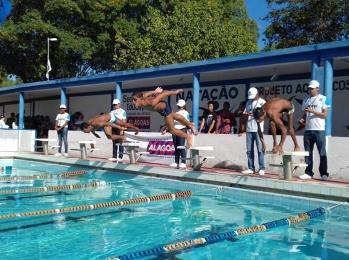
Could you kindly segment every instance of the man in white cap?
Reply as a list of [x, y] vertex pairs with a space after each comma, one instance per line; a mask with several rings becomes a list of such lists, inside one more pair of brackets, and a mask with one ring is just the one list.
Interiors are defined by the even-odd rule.
[[[122, 161], [124, 151], [124, 147], [119, 144], [122, 144], [123, 139], [112, 140], [113, 144], [113, 157], [108, 160], [113, 161]], [[117, 99], [113, 99], [113, 109], [111, 112], [117, 119], [123, 122], [126, 122], [127, 116], [126, 112], [125, 110], [121, 108], [121, 104], [120, 100], [116, 98]], [[112, 131], [113, 134], [123, 136], [125, 128], [121, 127], [117, 128], [113, 128]]]
[[248, 100], [245, 107], [244, 114], [247, 118], [247, 122], [242, 122], [242, 133], [246, 131], [246, 144], [247, 148], [248, 168], [247, 170], [242, 171], [242, 173], [247, 174], [252, 174], [255, 172], [254, 153], [254, 143], [256, 143], [258, 155], [259, 168], [258, 175], [264, 175], [265, 171], [265, 166], [263, 146], [260, 137], [258, 133], [258, 127], [257, 120], [259, 120], [260, 129], [262, 133], [264, 124], [263, 119], [254, 119], [254, 112], [256, 108], [262, 108], [266, 101], [259, 97], [258, 90], [253, 87], [248, 90]]
[[68, 133], [68, 124], [70, 120], [70, 115], [66, 112], [66, 108], [67, 108], [65, 104], [61, 104], [59, 108], [59, 114], [57, 114], [56, 119], [55, 130], [57, 130], [57, 134], [59, 142], [59, 146], [58, 153], [54, 154], [57, 156], [60, 156], [62, 151], [62, 140], [64, 143], [64, 147], [65, 149], [64, 156], [68, 156], [68, 143], [67, 139]]
[[325, 133], [325, 119], [327, 116], [327, 111], [329, 107], [327, 98], [319, 93], [319, 89], [320, 85], [318, 81], [314, 80], [310, 80], [308, 87], [309, 93], [309, 97], [303, 102], [302, 109], [304, 112], [304, 116], [301, 120], [301, 123], [305, 124], [304, 141], [304, 145], [305, 151], [309, 151], [309, 156], [305, 157], [305, 161], [308, 166], [305, 168], [305, 173], [298, 178], [305, 180], [310, 179], [314, 176], [313, 167], [313, 152], [314, 144], [316, 144], [320, 157], [320, 163], [319, 170], [322, 180], [327, 180], [329, 175], [327, 171], [328, 166], [327, 165], [326, 142]]
[[[182, 137], [172, 134], [172, 137], [175, 150], [175, 162], [170, 164], [170, 167], [178, 168], [182, 169], [186, 169], [186, 150], [184, 149], [178, 149], [178, 146], [184, 146], [185, 144], [186, 139]], [[189, 122], [190, 120], [188, 111], [186, 109], [186, 104], [185, 100], [181, 99], [179, 99], [177, 103], [178, 110], [175, 114], [181, 115], [185, 120]], [[174, 122], [175, 128], [185, 133], [189, 130], [186, 126], [175, 120]]]

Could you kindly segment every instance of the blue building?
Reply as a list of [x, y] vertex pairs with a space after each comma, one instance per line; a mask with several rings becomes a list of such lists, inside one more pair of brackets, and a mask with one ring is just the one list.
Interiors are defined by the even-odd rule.
[[[293, 96], [296, 101], [296, 116], [300, 116], [300, 106], [302, 99], [306, 96], [307, 82], [311, 79], [317, 79], [321, 85], [321, 92], [327, 96], [332, 102], [327, 119], [326, 135], [331, 136], [349, 136], [349, 118], [345, 112], [349, 111], [346, 106], [346, 101], [349, 97], [349, 41], [340, 41], [327, 43], [235, 56], [177, 64], [134, 70], [113, 72], [80, 78], [71, 78], [30, 83], [17, 85], [13, 87], [0, 88], [0, 112], [8, 117], [11, 112], [19, 113], [19, 128], [24, 128], [24, 116], [43, 115], [49, 115], [53, 120], [60, 103], [68, 104], [70, 114], [78, 111], [82, 112], [86, 119], [110, 110], [111, 102], [114, 97], [121, 99], [131, 121], [146, 131], [157, 131], [163, 119], [151, 112], [135, 109], [132, 105], [130, 98], [131, 92], [143, 90], [150, 90], [157, 86], [161, 86], [165, 88], [184, 88], [184, 93], [180, 97], [186, 99], [188, 106], [192, 111], [193, 121], [198, 124], [201, 112], [199, 108], [205, 108], [208, 100], [216, 100], [221, 106], [225, 100], [231, 103], [232, 110], [244, 99], [248, 88], [254, 86], [260, 89], [264, 97], [280, 96], [287, 97]], [[168, 100], [174, 105], [176, 96]]]

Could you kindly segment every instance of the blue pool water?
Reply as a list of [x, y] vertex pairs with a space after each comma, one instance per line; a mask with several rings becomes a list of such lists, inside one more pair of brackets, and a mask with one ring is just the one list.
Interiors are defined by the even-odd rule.
[[[125, 206], [118, 208], [31, 218], [0, 220], [0, 245], [1, 259], [103, 259], [178, 241], [190, 239], [233, 230], [239, 227], [255, 225], [282, 218], [319, 207], [328, 207], [335, 204], [328, 202], [297, 198], [265, 193], [190, 183], [89, 169], [87, 175], [68, 179], [55, 179], [8, 183], [0, 181], [0, 190], [14, 188], [85, 183], [95, 180], [103, 180], [108, 184], [99, 188], [59, 192], [0, 195], [0, 214], [12, 213], [55, 208], [148, 196], [177, 191], [190, 190], [194, 193], [190, 199], [172, 201], [161, 201], [144, 205]], [[349, 259], [349, 207], [344, 205], [334, 209], [326, 216], [321, 217], [289, 227], [280, 227], [266, 232], [247, 235], [233, 241], [225, 241], [180, 252], [175, 255], [152, 257], [147, 259]], [[0, 166], [12, 165], [12, 175], [34, 175], [53, 174], [80, 169], [76, 167], [41, 163], [21, 160], [1, 159]]]

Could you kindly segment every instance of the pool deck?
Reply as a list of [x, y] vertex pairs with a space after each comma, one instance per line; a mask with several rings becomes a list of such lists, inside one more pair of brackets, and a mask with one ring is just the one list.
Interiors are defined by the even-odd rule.
[[187, 181], [204, 183], [262, 191], [290, 195], [322, 199], [345, 202], [349, 202], [349, 182], [333, 180], [322, 181], [318, 179], [306, 180], [301, 180], [296, 177], [291, 181], [282, 180], [277, 173], [267, 173], [263, 176], [251, 174], [247, 175], [236, 171], [216, 168], [204, 168], [200, 171], [194, 171], [190, 169], [184, 170], [174, 169], [162, 164], [139, 163], [135, 164], [121, 163], [117, 164], [101, 158], [90, 158], [87, 160], [82, 160], [78, 158], [67, 157], [56, 157], [52, 155], [47, 156], [37, 153], [30, 153], [0, 152], [0, 158], [9, 158], [31, 160], [53, 163], [65, 164], [92, 168], [110, 171], [121, 171], [127, 173]]

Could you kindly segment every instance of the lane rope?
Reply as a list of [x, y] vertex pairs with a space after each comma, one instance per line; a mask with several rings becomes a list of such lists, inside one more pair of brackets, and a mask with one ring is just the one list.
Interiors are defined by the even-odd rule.
[[191, 196], [193, 192], [189, 191], [183, 191], [172, 193], [163, 194], [129, 199], [117, 201], [110, 201], [93, 204], [86, 204], [75, 206], [62, 208], [50, 209], [46, 209], [27, 212], [12, 213], [6, 214], [1, 214], [0, 219], [17, 219], [25, 217], [33, 217], [46, 215], [63, 214], [73, 212], [89, 211], [104, 208], [118, 207], [122, 206], [138, 204], [143, 204], [163, 200], [173, 200], [187, 198]]
[[4, 176], [0, 177], [0, 182], [3, 181], [3, 182], [18, 181], [38, 180], [48, 179], [63, 178], [67, 178], [81, 175], [86, 174], [86, 171], [84, 170], [78, 170], [76, 171], [71, 171], [58, 174], [36, 175], [22, 176], [24, 175], [12, 176]]
[[7, 189], [0, 190], [0, 195], [16, 194], [27, 193], [40, 193], [57, 191], [72, 190], [77, 190], [91, 188], [96, 188], [104, 186], [106, 186], [106, 182], [102, 181], [95, 181], [90, 183], [82, 184], [61, 185], [51, 186], [37, 187], [27, 188]]
[[269, 222], [259, 225], [248, 227], [239, 228], [235, 230], [231, 231], [188, 240], [181, 241], [144, 250], [130, 253], [119, 256], [113, 256], [106, 258], [109, 260], [128, 260], [142, 258], [150, 256], [159, 256], [171, 252], [175, 252], [194, 247], [202, 245], [206, 245], [222, 241], [239, 237], [245, 235], [259, 232], [263, 232], [273, 228], [284, 226], [289, 226], [321, 216], [325, 214], [326, 208], [320, 207], [315, 209], [292, 216]]

